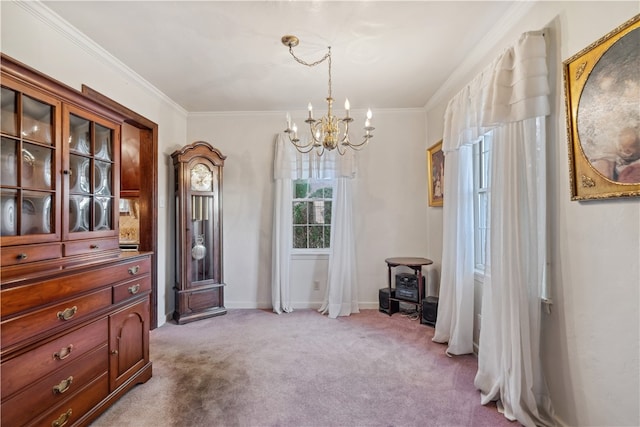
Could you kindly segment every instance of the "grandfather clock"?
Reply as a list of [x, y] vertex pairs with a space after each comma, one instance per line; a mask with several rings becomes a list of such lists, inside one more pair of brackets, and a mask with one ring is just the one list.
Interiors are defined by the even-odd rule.
[[197, 141], [172, 153], [175, 177], [175, 198], [176, 278], [175, 293], [176, 307], [173, 316], [178, 325], [209, 317], [225, 314], [222, 262], [222, 182], [224, 161], [226, 157], [220, 151], [203, 141]]

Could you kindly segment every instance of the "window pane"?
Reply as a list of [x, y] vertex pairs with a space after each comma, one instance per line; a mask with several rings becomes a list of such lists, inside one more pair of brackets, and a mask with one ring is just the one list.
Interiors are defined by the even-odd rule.
[[309, 226], [309, 248], [324, 248], [324, 233], [323, 231], [324, 227], [320, 226]]
[[307, 202], [293, 202], [293, 224], [307, 224]]
[[311, 209], [312, 207], [312, 217], [310, 222], [316, 224], [324, 224], [324, 201], [321, 200], [319, 201], [308, 202]]
[[307, 226], [293, 226], [293, 248], [300, 248], [307, 249]]
[[294, 198], [298, 199], [303, 198], [307, 198], [309, 186], [307, 181], [305, 180], [297, 180], [295, 181], [294, 182]]

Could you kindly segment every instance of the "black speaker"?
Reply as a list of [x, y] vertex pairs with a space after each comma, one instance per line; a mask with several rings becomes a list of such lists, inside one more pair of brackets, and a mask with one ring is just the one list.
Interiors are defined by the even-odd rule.
[[437, 319], [438, 301], [438, 297], [430, 296], [422, 300], [422, 316], [421, 323], [426, 324], [434, 327]]
[[[389, 301], [389, 288], [386, 287], [379, 289], [379, 311], [389, 314], [395, 313], [399, 311], [399, 301]], [[395, 297], [395, 291], [393, 288], [391, 291], [391, 297]]]

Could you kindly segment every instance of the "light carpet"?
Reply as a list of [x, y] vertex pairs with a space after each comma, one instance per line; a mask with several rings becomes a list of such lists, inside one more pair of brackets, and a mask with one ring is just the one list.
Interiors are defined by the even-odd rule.
[[93, 423], [94, 427], [129, 426], [133, 427], [162, 426], [307, 426], [311, 427], [332, 426], [517, 426], [497, 412], [495, 405], [481, 406], [479, 393], [472, 384], [478, 363], [474, 355], [446, 357], [444, 345], [432, 342], [433, 329], [399, 313], [389, 316], [376, 310], [366, 310], [348, 317], [330, 319], [313, 310], [298, 310], [288, 314], [277, 315], [267, 310], [238, 310], [220, 316], [182, 325], [169, 323], [151, 332], [150, 342], [153, 377], [146, 383], [135, 387]]

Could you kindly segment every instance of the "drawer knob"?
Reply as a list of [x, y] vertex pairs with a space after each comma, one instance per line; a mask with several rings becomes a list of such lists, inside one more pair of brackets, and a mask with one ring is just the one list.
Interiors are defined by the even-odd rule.
[[77, 306], [73, 306], [73, 307], [65, 309], [64, 311], [58, 311], [57, 316], [59, 319], [64, 321], [69, 320], [76, 314], [78, 310]]
[[53, 354], [53, 358], [57, 360], [62, 360], [68, 357], [71, 353], [74, 347], [71, 343], [68, 347], [64, 348], [63, 348], [59, 351]]
[[115, 349], [111, 351], [111, 354], [114, 355], [118, 355], [118, 350], [115, 350]]
[[53, 389], [53, 393], [56, 394], [61, 394], [67, 391], [72, 383], [73, 381], [73, 376], [70, 376], [66, 379], [62, 380], [59, 384], [54, 386]]
[[91, 244], [90, 247], [90, 249], [99, 249], [99, 245], [95, 244]]
[[53, 427], [61, 427], [65, 425], [69, 420], [72, 414], [72, 410], [71, 407], [68, 411], [60, 415], [60, 417], [52, 422], [51, 425]]
[[139, 265], [135, 265], [137, 266], [130, 267], [128, 270], [129, 274], [134, 275], [138, 273], [140, 268]]
[[140, 288], [140, 284], [136, 284], [128, 288], [129, 293], [133, 295], [137, 294], [139, 292]]
[[25, 253], [21, 253], [16, 256], [16, 258], [19, 260], [26, 260], [28, 257], [29, 256]]

